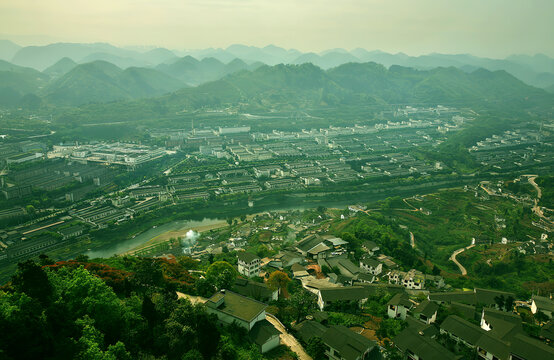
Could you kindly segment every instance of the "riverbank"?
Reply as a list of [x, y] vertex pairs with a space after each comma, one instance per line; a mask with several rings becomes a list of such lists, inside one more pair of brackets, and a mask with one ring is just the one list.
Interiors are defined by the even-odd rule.
[[175, 239], [179, 239], [185, 236], [188, 231], [192, 230], [201, 233], [207, 231], [218, 229], [222, 228], [228, 225], [226, 221], [222, 221], [214, 224], [194, 226], [185, 229], [169, 231], [161, 234], [142, 244], [126, 252], [122, 253], [122, 255], [133, 255], [138, 252], [145, 249], [168, 241], [173, 238]]

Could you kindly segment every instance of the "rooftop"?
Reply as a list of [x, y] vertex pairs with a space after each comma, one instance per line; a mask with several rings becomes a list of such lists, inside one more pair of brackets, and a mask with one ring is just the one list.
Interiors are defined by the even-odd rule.
[[428, 300], [424, 300], [412, 311], [415, 313], [420, 313], [429, 318], [431, 318], [437, 311], [439, 307], [437, 304]]
[[406, 328], [397, 335], [393, 340], [394, 344], [401, 350], [404, 352], [410, 352], [418, 356], [419, 358], [427, 360], [454, 360], [459, 358], [430, 337], [419, 335], [413, 328]]
[[250, 263], [256, 260], [260, 259], [257, 255], [247, 252], [238, 252], [237, 255], [238, 259], [244, 262], [249, 263]]
[[224, 290], [215, 294], [206, 302], [206, 305], [211, 308], [227, 314], [240, 320], [250, 322], [256, 318], [261, 312], [265, 311], [267, 305], [258, 301], [246, 297], [228, 290]]
[[342, 357], [347, 360], [355, 360], [368, 351], [369, 351], [376, 347], [376, 343], [355, 332], [345, 327], [338, 325], [333, 325], [323, 334], [322, 339], [324, 343], [339, 351]]
[[405, 307], [412, 307], [413, 305], [411, 301], [410, 303], [409, 297], [404, 293], [398, 293], [391, 298], [387, 304], [387, 306], [392, 305], [396, 306], [401, 305]]
[[347, 301], [356, 300], [360, 300], [368, 298], [368, 291], [364, 287], [358, 286], [353, 286], [351, 287], [341, 287], [322, 289], [320, 290], [321, 296], [324, 301], [338, 301], [342, 300]]

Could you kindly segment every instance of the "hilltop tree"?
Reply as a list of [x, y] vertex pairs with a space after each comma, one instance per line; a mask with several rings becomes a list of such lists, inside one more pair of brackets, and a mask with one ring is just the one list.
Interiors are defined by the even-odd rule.
[[273, 290], [280, 290], [280, 295], [284, 298], [288, 298], [287, 287], [288, 284], [291, 280], [287, 274], [281, 271], [275, 271], [269, 276], [268, 283], [269, 287]]
[[211, 264], [206, 272], [206, 279], [211, 283], [218, 289], [226, 289], [231, 288], [234, 282], [238, 275], [237, 271], [232, 265], [225, 261], [217, 261]]

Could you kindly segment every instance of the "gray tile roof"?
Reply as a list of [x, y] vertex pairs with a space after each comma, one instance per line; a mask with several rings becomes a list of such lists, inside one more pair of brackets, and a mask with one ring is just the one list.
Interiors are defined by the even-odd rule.
[[316, 321], [310, 320], [306, 320], [294, 326], [294, 330], [297, 331], [296, 336], [304, 342], [306, 343], [313, 337], [322, 337], [325, 332], [326, 332], [328, 328]]
[[396, 294], [388, 301], [387, 306], [392, 305], [396, 306], [401, 305], [410, 309], [413, 305], [414, 304], [410, 301], [408, 296], [404, 293], [399, 293], [397, 294]]
[[325, 344], [339, 351], [342, 357], [346, 360], [355, 360], [368, 351], [370, 351], [376, 347], [376, 343], [353, 331], [343, 326], [337, 325], [333, 325], [323, 334], [322, 339]]
[[237, 253], [237, 255], [238, 259], [247, 263], [251, 263], [253, 261], [257, 259], [261, 259], [256, 255], [248, 252], [241, 252], [243, 251]]
[[546, 297], [538, 296], [537, 295], [533, 297], [533, 299], [536, 305], [539, 310], [544, 310], [552, 312], [554, 312], [554, 301]]
[[511, 353], [527, 360], [535, 360], [554, 359], [554, 348], [551, 347], [537, 340], [531, 338], [523, 334], [519, 334], [512, 339], [510, 349]]
[[342, 301], [347, 301], [367, 299], [368, 298], [368, 294], [367, 290], [363, 287], [359, 286], [350, 286], [348, 287], [342, 287], [323, 289], [320, 290], [321, 296], [324, 302]]
[[440, 326], [441, 329], [461, 339], [470, 344], [475, 344], [483, 334], [484, 330], [477, 326], [455, 315], [449, 315], [443, 322]]
[[254, 342], [260, 346], [264, 344], [273, 337], [281, 333], [268, 321], [265, 319], [261, 321], [258, 321], [250, 331], [249, 336]]
[[439, 307], [437, 304], [428, 300], [424, 300], [413, 310], [414, 314], [419, 313], [424, 315], [429, 318], [431, 318], [437, 311]]
[[397, 335], [393, 340], [394, 345], [405, 353], [410, 352], [418, 356], [419, 358], [427, 360], [455, 360], [459, 358], [430, 337], [420, 335], [411, 328], [406, 328]]
[[209, 307], [236, 318], [243, 321], [250, 322], [256, 318], [261, 312], [265, 311], [267, 305], [258, 301], [246, 297], [228, 290], [224, 292], [219, 292], [213, 295], [205, 304]]
[[274, 291], [270, 289], [265, 283], [260, 283], [253, 281], [241, 278], [237, 278], [233, 287], [232, 290], [237, 293], [244, 296], [260, 301], [267, 301], [271, 300]]

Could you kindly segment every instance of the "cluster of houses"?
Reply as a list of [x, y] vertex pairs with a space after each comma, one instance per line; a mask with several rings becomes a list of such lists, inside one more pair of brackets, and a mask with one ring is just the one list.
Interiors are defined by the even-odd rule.
[[[364, 254], [357, 265], [348, 259], [349, 243], [335, 236], [311, 234], [299, 241], [292, 247], [281, 251], [275, 256], [263, 259], [246, 252], [238, 252], [238, 271], [245, 279], [239, 279], [234, 289], [245, 296], [264, 301], [277, 298], [278, 292], [269, 290], [266, 285], [247, 279], [256, 276], [263, 276], [277, 269], [289, 269], [295, 279], [299, 280], [305, 289], [317, 295], [318, 313], [295, 325], [296, 335], [306, 343], [313, 336], [319, 336], [326, 346], [326, 356], [330, 359], [368, 359], [379, 352], [379, 344], [345, 327], [333, 325], [328, 327], [325, 321], [325, 311], [338, 303], [362, 304], [383, 291], [394, 294], [386, 306], [387, 317], [406, 321], [409, 325], [392, 340], [395, 347], [410, 359], [461, 359], [446, 347], [445, 340], [474, 349], [480, 358], [488, 360], [497, 359], [511, 359], [538, 360], [554, 358], [554, 349], [545, 343], [554, 340], [552, 321], [541, 328], [542, 341], [531, 337], [524, 332], [521, 317], [510, 309], [502, 308], [498, 299], [514, 301], [516, 295], [506, 292], [476, 288], [472, 291], [445, 291], [444, 279], [439, 276], [424, 274], [416, 270], [400, 271], [394, 260], [380, 253], [379, 245], [367, 240], [363, 245]], [[551, 319], [554, 308], [554, 301], [547, 297], [534, 296], [528, 305], [532, 313], [541, 312]], [[438, 324], [437, 320], [444, 306], [449, 310], [449, 315]], [[425, 294], [427, 298], [422, 301], [413, 301], [416, 294]], [[329, 271], [326, 276], [323, 270]]]

